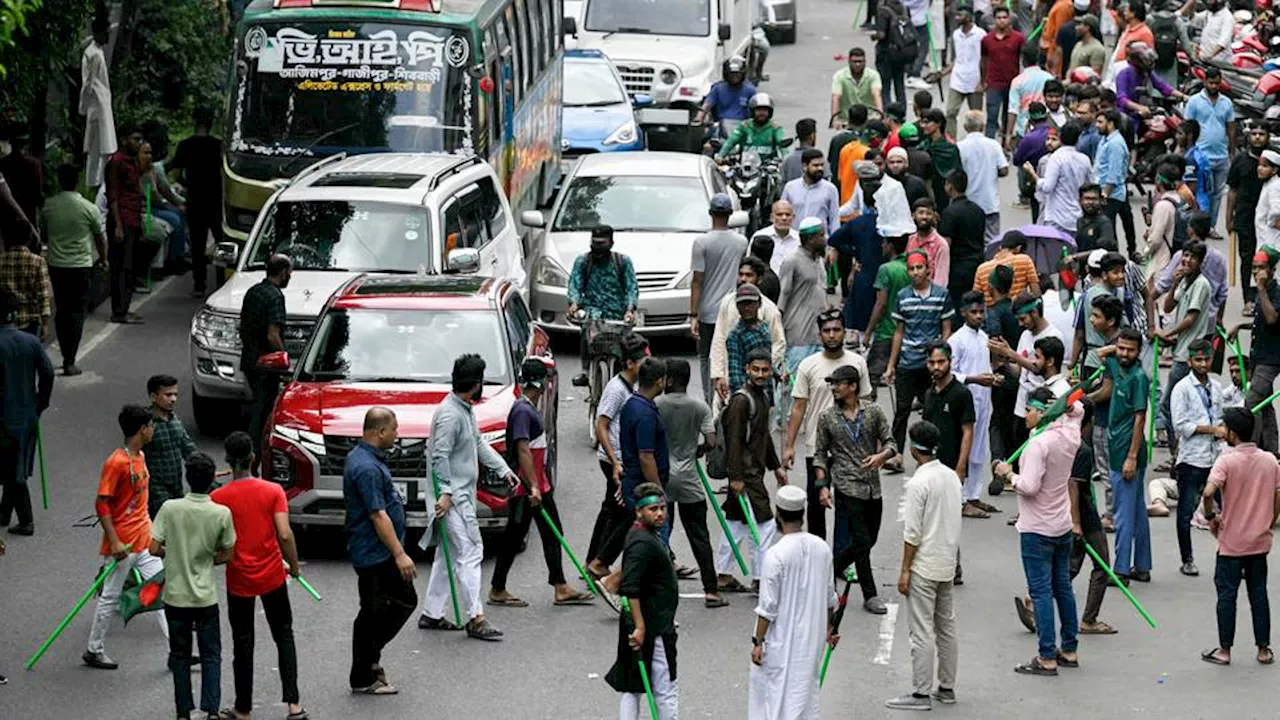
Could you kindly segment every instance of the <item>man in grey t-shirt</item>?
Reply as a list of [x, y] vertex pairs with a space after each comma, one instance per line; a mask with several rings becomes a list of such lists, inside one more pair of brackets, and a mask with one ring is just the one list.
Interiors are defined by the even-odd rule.
[[799, 249], [783, 263], [780, 279], [781, 289], [778, 306], [783, 316], [783, 327], [787, 345], [788, 374], [793, 373], [801, 360], [822, 349], [816, 317], [830, 305], [835, 296], [828, 295], [826, 285], [826, 268], [823, 256], [826, 240], [822, 222], [816, 218], [810, 217], [802, 220], [799, 229], [801, 244]]
[[736, 289], [739, 266], [748, 249], [747, 239], [738, 233], [728, 229], [729, 219], [733, 212], [732, 200], [724, 193], [717, 193], [711, 199], [709, 212], [713, 228], [693, 241], [691, 267], [693, 272], [690, 300], [690, 332], [698, 339], [701, 383], [705, 402], [711, 403], [711, 386], [709, 376], [709, 356], [720, 302], [726, 294]]

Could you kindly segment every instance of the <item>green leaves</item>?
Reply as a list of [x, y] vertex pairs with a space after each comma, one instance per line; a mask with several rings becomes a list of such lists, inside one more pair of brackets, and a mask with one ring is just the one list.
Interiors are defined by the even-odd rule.
[[[13, 46], [16, 38], [26, 35], [27, 31], [27, 17], [35, 12], [41, 5], [42, 0], [0, 0], [0, 50], [7, 50]], [[2, 59], [0, 59], [0, 77], [6, 77], [7, 69]]]

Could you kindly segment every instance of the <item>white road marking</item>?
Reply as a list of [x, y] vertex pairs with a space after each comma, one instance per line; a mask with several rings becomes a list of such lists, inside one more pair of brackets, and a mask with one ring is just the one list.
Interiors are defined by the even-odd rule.
[[[108, 320], [106, 326], [99, 332], [82, 343], [78, 353], [78, 360], [82, 360], [118, 330], [122, 324], [118, 323], [113, 323]], [[132, 311], [137, 312], [154, 298], [162, 293], [172, 280], [172, 276], [152, 284], [151, 292], [136, 299], [132, 304]], [[47, 347], [51, 354], [54, 349], [58, 347], [58, 361], [54, 364], [59, 365], [61, 361], [60, 350], [56, 341]]]
[[679, 598], [694, 599], [704, 599], [706, 594], [702, 593], [679, 593]]
[[873, 664], [888, 665], [890, 661], [896, 628], [896, 618], [898, 611], [898, 603], [886, 603], [887, 614], [883, 616], [880, 625], [876, 655], [873, 658]]

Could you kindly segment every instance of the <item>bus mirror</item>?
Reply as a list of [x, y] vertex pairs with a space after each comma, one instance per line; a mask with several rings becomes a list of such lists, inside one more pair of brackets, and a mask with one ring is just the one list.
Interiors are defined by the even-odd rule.
[[719, 40], [723, 42], [731, 39], [732, 33], [731, 25], [725, 23], [719, 24]]
[[446, 260], [445, 272], [452, 274], [471, 274], [477, 272], [480, 266], [480, 256], [479, 251], [473, 248], [457, 248], [449, 251]]
[[576, 23], [576, 17], [568, 16], [562, 19], [562, 26], [563, 34], [569, 36], [576, 38], [578, 34]]

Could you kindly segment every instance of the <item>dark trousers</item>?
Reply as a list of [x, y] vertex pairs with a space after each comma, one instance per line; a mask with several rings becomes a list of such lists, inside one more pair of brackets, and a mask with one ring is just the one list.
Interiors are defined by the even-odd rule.
[[349, 675], [349, 683], [352, 688], [367, 688], [376, 681], [377, 675], [373, 666], [379, 663], [382, 650], [397, 634], [416, 608], [418, 600], [413, 584], [404, 580], [393, 558], [376, 565], [357, 569], [360, 609], [353, 624], [352, 649], [352, 664]]
[[612, 465], [605, 461], [600, 461], [599, 465], [606, 480], [606, 491], [595, 522], [587, 556], [589, 561], [594, 559], [606, 565], [611, 564], [621, 553], [627, 532], [631, 524], [633, 516], [624, 503], [615, 498], [618, 486], [613, 477]]
[[1182, 463], [1178, 463], [1176, 477], [1179, 495], [1177, 504], [1176, 527], [1177, 537], [1182, 563], [1193, 561], [1193, 553], [1191, 531], [1191, 523], [1197, 506], [1201, 504], [1202, 496], [1211, 468], [1202, 468]]
[[865, 600], [877, 595], [870, 559], [870, 553], [878, 538], [883, 511], [883, 500], [878, 498], [864, 500], [845, 495], [835, 491], [835, 522], [833, 534], [834, 570], [836, 577], [840, 578], [851, 563], [855, 566], [859, 583]]
[[219, 609], [216, 604], [207, 607], [195, 608], [174, 607], [165, 603], [165, 614], [169, 632], [169, 647], [168, 667], [173, 677], [177, 715], [185, 719], [195, 707], [193, 697], [190, 664], [193, 631], [199, 650], [201, 673], [201, 690], [200, 709], [214, 716], [219, 712], [221, 701], [221, 647]]
[[92, 268], [70, 268], [50, 267], [49, 272], [55, 304], [54, 330], [61, 349], [64, 367], [74, 365], [82, 335], [85, 319], [89, 306]]
[[913, 77], [921, 77], [923, 70], [929, 62], [929, 54], [931, 44], [928, 31], [929, 25], [913, 26], [917, 38], [918, 50], [917, 56], [911, 66], [910, 73]]
[[1217, 556], [1214, 581], [1217, 592], [1217, 603], [1216, 610], [1220, 648], [1229, 649], [1233, 646], [1236, 623], [1236, 604], [1239, 586], [1243, 578], [1249, 599], [1256, 647], [1270, 647], [1270, 625], [1269, 602], [1267, 591], [1267, 557], [1264, 553], [1247, 556]]
[[[1115, 227], [1117, 215], [1120, 217], [1126, 238], [1127, 253], [1132, 254], [1137, 251], [1137, 235], [1131, 206], [1127, 200], [1121, 201], [1108, 198], [1106, 201], [1105, 212]], [[1117, 246], [1118, 244], [1119, 230], [1117, 225]]]
[[[255, 466], [263, 463], [266, 430], [279, 390], [279, 381], [277, 375], [254, 370], [245, 372], [246, 380], [252, 394], [248, 409], [249, 419], [249, 434], [253, 443], [255, 454]], [[257, 473], [257, 468], [252, 469]]]
[[[135, 277], [137, 265], [135, 255], [140, 244], [139, 230], [125, 228], [123, 239], [116, 239], [113, 228], [109, 228], [108, 253], [109, 276], [111, 295], [111, 313], [114, 318], [124, 316], [129, 310], [136, 281]], [[142, 270], [147, 266], [141, 265]]]
[[[1271, 394], [1276, 377], [1280, 374], [1280, 365], [1260, 364], [1251, 367], [1252, 372], [1249, 376], [1249, 390], [1246, 394], [1246, 408], [1254, 407]], [[1259, 422], [1255, 423], [1253, 440], [1262, 449], [1273, 453], [1278, 451], [1277, 425], [1274, 405], [1269, 405], [1259, 412]]]
[[[522, 544], [528, 533], [530, 524], [536, 521], [548, 574], [548, 584], [553, 586], [565, 584], [560, 544], [538, 508], [531, 504], [527, 495], [512, 497], [508, 503], [509, 515], [492, 577], [492, 589], [496, 592], [505, 591], [507, 577]], [[564, 532], [552, 491], [542, 494], [541, 505], [558, 530]]]
[[807, 457], [805, 461], [807, 480], [807, 526], [810, 533], [827, 540], [826, 520], [826, 509], [820, 504], [820, 489], [817, 485], [816, 473], [812, 457]]
[[704, 593], [717, 593], [717, 575], [714, 563], [714, 558], [707, 521], [707, 500], [696, 502], [678, 502], [680, 520], [687, 536], [694, 558], [698, 566]]
[[33, 521], [32, 504], [27, 480], [28, 476], [29, 459], [23, 456], [23, 444], [15, 437], [4, 430], [0, 430], [0, 484], [2, 491], [0, 498], [0, 526], [7, 526], [16, 511], [18, 525], [30, 525]]
[[[248, 715], [252, 709], [255, 633], [255, 598], [234, 596], [228, 593], [228, 616], [233, 642], [233, 668], [235, 691], [235, 710]], [[265, 616], [277, 649], [277, 658], [282, 687], [282, 702], [295, 705], [300, 699], [297, 681], [297, 656], [292, 627], [292, 614], [286, 583], [277, 588], [260, 596]]]
[[190, 250], [194, 287], [195, 291], [205, 291], [207, 281], [207, 255], [206, 251], [209, 234], [214, 233], [216, 238], [220, 231], [219, 208], [192, 208], [189, 203], [187, 220], [190, 234]]
[[[1085, 531], [1083, 539], [1075, 536], [1070, 559], [1070, 576], [1073, 581], [1082, 568], [1087, 554], [1085, 547], [1086, 541], [1105, 562], [1110, 563], [1108, 544], [1105, 531], [1100, 530]], [[1081, 618], [1082, 622], [1092, 624], [1097, 622], [1098, 617], [1106, 589], [1110, 581], [1108, 576], [1099, 563], [1090, 556], [1092, 564], [1085, 606]]]
[[1247, 226], [1233, 228], [1237, 235], [1237, 250], [1241, 268], [1245, 270], [1241, 274], [1243, 298], [1245, 302], [1252, 302], [1256, 299], [1257, 289], [1253, 287], [1251, 269], [1253, 256], [1257, 248], [1256, 230], [1251, 222]]
[[713, 392], [709, 374], [710, 370], [709, 356], [716, 323], [699, 323], [698, 351], [700, 376], [705, 403], [709, 406], [713, 405], [712, 398]]
[[914, 400], [923, 398], [932, 381], [926, 368], [906, 369], [898, 366], [894, 378], [895, 404], [892, 431], [897, 447], [905, 448], [906, 434], [912, 406]]
[[[887, 107], [893, 101], [899, 102], [908, 108], [905, 85], [906, 66], [895, 63], [887, 57], [887, 53], [877, 51], [877, 56], [875, 62], [875, 67], [882, 80], [882, 87], [881, 94], [882, 104]], [[874, 3], [868, 3], [869, 8]]]
[[1022, 421], [1014, 413], [1017, 395], [1017, 391], [998, 387], [992, 390], [993, 413], [990, 426], [991, 430], [990, 439], [991, 456], [993, 460], [1000, 460], [1008, 457], [1016, 449], [1014, 427], [1015, 423]]

